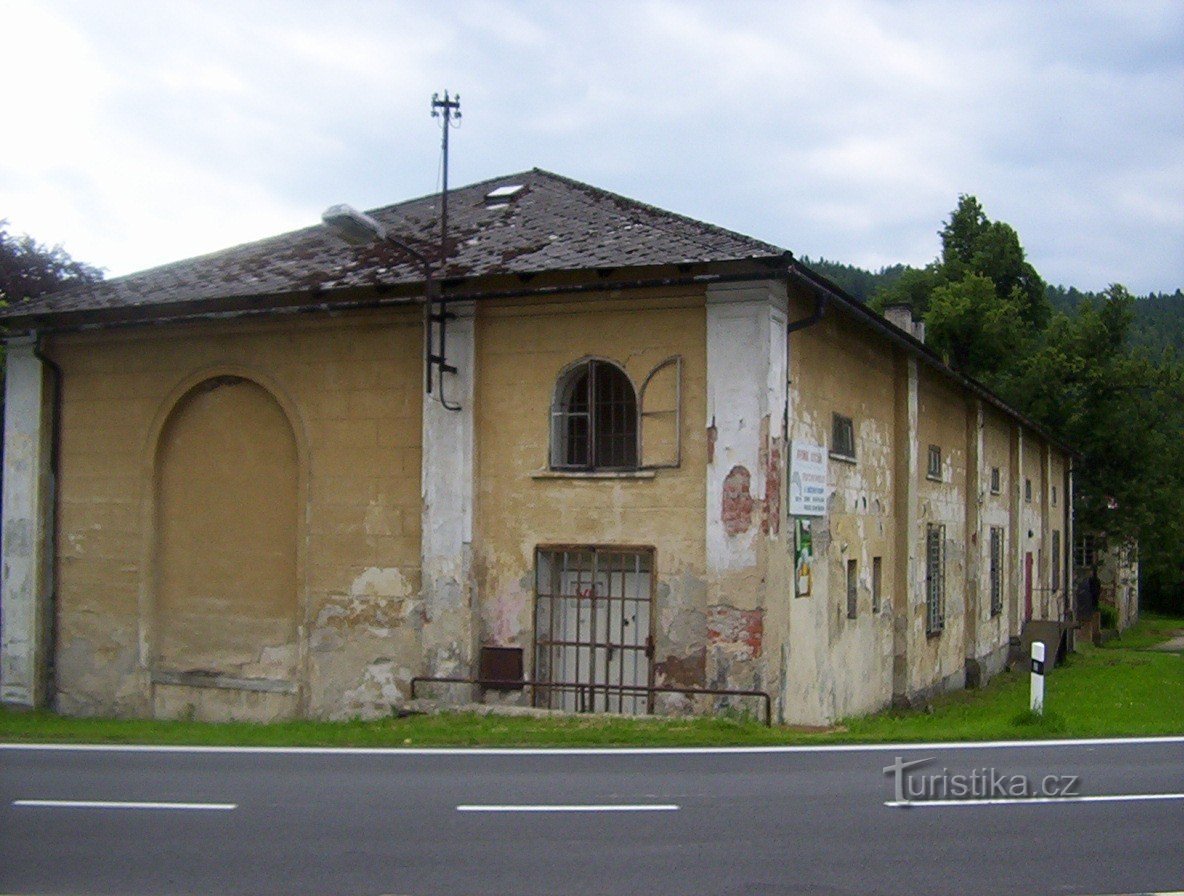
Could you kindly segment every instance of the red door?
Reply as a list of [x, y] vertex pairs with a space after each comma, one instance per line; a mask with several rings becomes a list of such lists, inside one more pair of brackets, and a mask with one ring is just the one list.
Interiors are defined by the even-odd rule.
[[1025, 554], [1025, 620], [1031, 620], [1033, 613], [1033, 556], [1030, 551]]

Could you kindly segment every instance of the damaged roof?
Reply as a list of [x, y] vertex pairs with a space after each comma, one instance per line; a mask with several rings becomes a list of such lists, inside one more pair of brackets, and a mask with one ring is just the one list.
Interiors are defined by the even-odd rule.
[[[437, 277], [452, 280], [490, 276], [765, 259], [788, 256], [779, 247], [536, 168], [451, 190], [448, 195], [450, 258]], [[320, 224], [304, 229], [93, 284], [77, 286], [1, 309], [0, 318], [11, 323], [36, 318], [45, 323], [62, 314], [76, 319], [114, 310], [137, 311], [145, 317], [233, 298], [240, 303], [258, 297], [260, 309], [268, 307], [264, 297], [372, 286], [383, 288], [421, 282], [424, 276], [406, 253], [384, 241], [362, 247], [350, 246]], [[439, 257], [439, 193], [369, 211], [392, 234], [430, 258]]]

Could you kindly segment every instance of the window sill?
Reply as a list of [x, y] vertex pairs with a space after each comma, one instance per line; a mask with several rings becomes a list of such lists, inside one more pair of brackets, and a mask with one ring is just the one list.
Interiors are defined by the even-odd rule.
[[927, 474], [926, 477], [927, 480], [933, 482], [937, 482], [939, 483], [944, 481], [941, 476], [936, 476], [932, 474]]
[[841, 462], [854, 465], [857, 463], [857, 459], [853, 456], [841, 454], [833, 452], [829, 452], [829, 458]]
[[550, 470], [539, 470], [529, 474], [533, 480], [649, 480], [656, 478], [656, 470], [615, 471]]

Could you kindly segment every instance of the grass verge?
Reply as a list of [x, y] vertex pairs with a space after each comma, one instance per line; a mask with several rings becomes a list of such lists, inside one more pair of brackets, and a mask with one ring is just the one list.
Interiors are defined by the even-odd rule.
[[378, 747], [433, 746], [694, 746], [957, 741], [1164, 735], [1184, 735], [1184, 655], [1147, 650], [1184, 629], [1184, 619], [1148, 615], [1120, 638], [1100, 648], [1085, 647], [1047, 677], [1046, 714], [1035, 717], [1028, 712], [1028, 674], [1005, 672], [981, 690], [955, 692], [938, 698], [924, 710], [882, 713], [848, 720], [830, 731], [820, 732], [775, 726], [770, 729], [749, 718], [732, 716], [686, 719], [637, 719], [591, 716], [540, 719], [459, 713], [349, 722], [296, 721], [268, 724], [66, 718], [49, 713], [0, 709], [0, 741], [286, 746]]

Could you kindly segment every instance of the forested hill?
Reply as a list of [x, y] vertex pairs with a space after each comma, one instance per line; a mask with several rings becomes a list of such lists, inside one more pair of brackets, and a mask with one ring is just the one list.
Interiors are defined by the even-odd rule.
[[813, 259], [803, 255], [800, 260], [803, 264], [826, 277], [860, 302], [867, 303], [878, 289], [894, 283], [909, 268], [905, 265], [898, 264], [873, 272], [857, 267], [821, 258]]
[[[1136, 297], [1133, 322], [1128, 335], [1130, 345], [1146, 347], [1156, 354], [1171, 348], [1179, 357], [1184, 357], [1184, 292], [1178, 289], [1173, 293], [1155, 293]], [[821, 258], [815, 259], [803, 256], [801, 262], [826, 277], [861, 302], [868, 302], [877, 290], [895, 283], [910, 267], [898, 263], [874, 272], [850, 265]], [[1053, 308], [1066, 313], [1073, 312], [1084, 303], [1096, 305], [1102, 301], [1100, 294], [1081, 291], [1073, 287], [1049, 286], [1046, 293]]]
[[[1170, 348], [1180, 357], [1184, 357], [1184, 292], [1178, 289], [1173, 293], [1153, 293], [1146, 296], [1135, 296], [1134, 317], [1128, 339], [1132, 345], [1146, 347], [1157, 353]], [[1049, 286], [1047, 292], [1050, 302], [1055, 309], [1066, 313], [1074, 311], [1084, 303], [1098, 305], [1102, 298], [1097, 294], [1059, 286]]]

